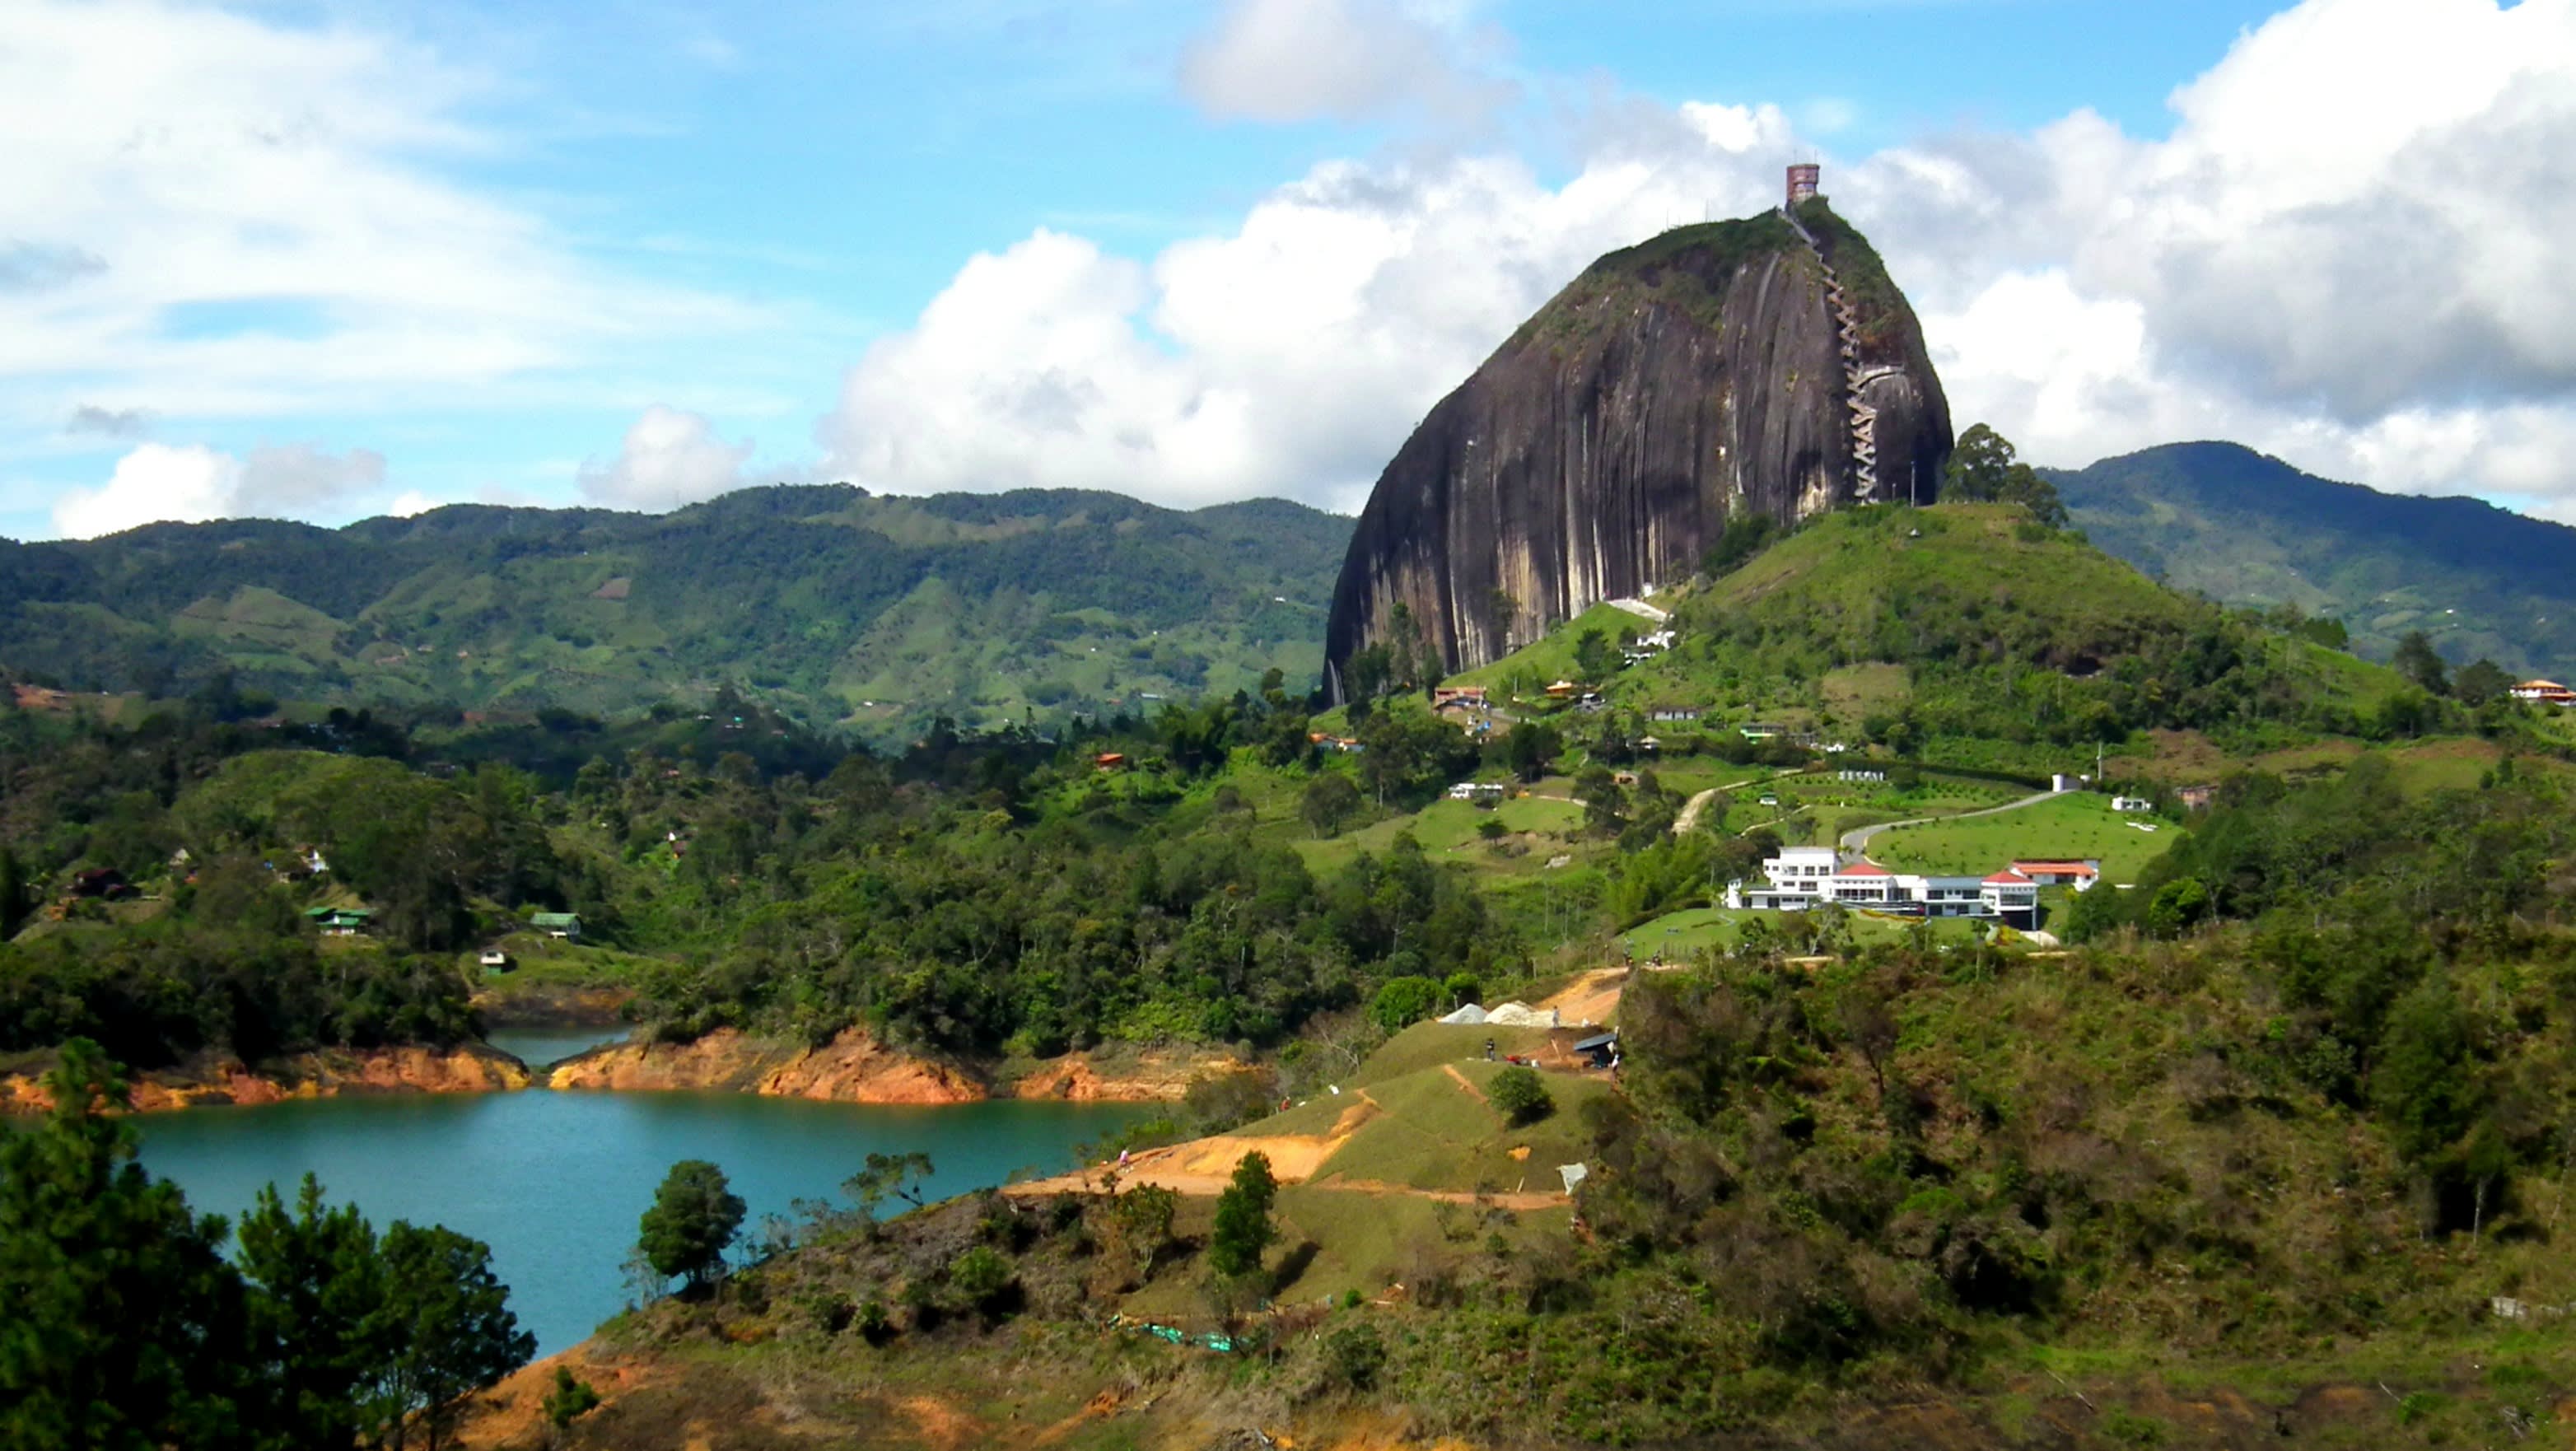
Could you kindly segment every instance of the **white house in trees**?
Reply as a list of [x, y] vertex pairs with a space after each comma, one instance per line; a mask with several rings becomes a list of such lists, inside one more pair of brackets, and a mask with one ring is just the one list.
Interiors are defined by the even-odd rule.
[[1845, 863], [1831, 847], [1788, 848], [1762, 864], [1765, 884], [1730, 883], [1724, 905], [1736, 910], [1807, 910], [1828, 903], [1907, 916], [1986, 918], [2025, 928], [2035, 926], [2038, 883], [2028, 876], [2009, 869], [1983, 877], [1899, 873], [1865, 858]]

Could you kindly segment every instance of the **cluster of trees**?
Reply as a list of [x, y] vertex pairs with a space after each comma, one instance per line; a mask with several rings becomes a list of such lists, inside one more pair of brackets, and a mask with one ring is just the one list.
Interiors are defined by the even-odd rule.
[[2353, 917], [2411, 923], [2407, 937], [2475, 943], [2483, 948], [2526, 946], [2549, 921], [2552, 862], [2576, 843], [2564, 789], [2549, 775], [2518, 769], [2509, 756], [2477, 788], [2408, 795], [2385, 757], [2365, 754], [2331, 778], [2297, 784], [2251, 772], [2225, 780], [2210, 814], [2149, 866], [2133, 892], [2082, 894], [2070, 911], [2070, 930], [2090, 940], [2127, 926], [2168, 938], [2210, 919], [2292, 921], [2316, 933]]
[[0, 1350], [0, 1445], [57, 1448], [288, 1448], [404, 1445], [416, 1429], [434, 1450], [458, 1401], [528, 1362], [534, 1339], [518, 1329], [483, 1244], [442, 1228], [395, 1222], [380, 1234], [352, 1207], [329, 1208], [309, 1175], [291, 1210], [270, 1187], [239, 1226], [238, 1252], [226, 1258], [227, 1221], [194, 1213], [177, 1187], [140, 1169], [117, 1070], [95, 1045], [75, 1040], [48, 1081], [55, 1107], [41, 1127], [0, 1137]]
[[120, 1061], [148, 1069], [171, 1066], [209, 1049], [254, 1062], [325, 1046], [365, 1047], [419, 1043], [447, 1046], [480, 1035], [467, 986], [450, 965], [433, 959], [363, 950], [325, 954], [291, 907], [277, 921], [256, 923], [183, 915], [96, 937], [58, 934], [26, 943], [0, 944], [0, 1051], [40, 1050], [79, 1036], [101, 1042]]
[[2070, 516], [2055, 486], [2018, 459], [2015, 446], [1985, 423], [1976, 423], [1960, 435], [1945, 468], [1940, 497], [1944, 502], [1999, 502], [2017, 504], [2027, 509], [2037, 523], [2051, 529], [2067, 528]]
[[662, 1032], [686, 1039], [727, 1024], [794, 1032], [818, 1041], [862, 1021], [907, 1048], [974, 1055], [1012, 1048], [1046, 1055], [1115, 1038], [1277, 1041], [1318, 1011], [1360, 1003], [1385, 976], [1491, 968], [1512, 946], [1466, 880], [1431, 865], [1416, 845], [1402, 837], [1384, 857], [1366, 854], [1319, 881], [1288, 848], [1264, 845], [1220, 822], [1210, 830], [1101, 841], [1072, 826], [1039, 832], [917, 833], [894, 822], [871, 856], [816, 866], [803, 889], [748, 914], [729, 946], [699, 963], [675, 963], [646, 978], [639, 1007]]
[[2424, 632], [2417, 629], [2402, 636], [2390, 664], [2427, 696], [2452, 699], [2474, 710], [2506, 702], [2516, 679], [2492, 661], [2482, 657], [2453, 672]]
[[2252, 773], [2228, 781], [2208, 819], [2150, 866], [2132, 893], [2087, 892], [2073, 902], [2067, 930], [2075, 940], [2102, 942], [2123, 929], [2170, 940], [2214, 922], [2248, 922], [2251, 932], [2227, 938], [2283, 1008], [2264, 1049], [2302, 1084], [2333, 1101], [2380, 1116], [2445, 1218], [2473, 1228], [2488, 1216], [2505, 1175], [2551, 1162], [2562, 1146], [2523, 1081], [2497, 1067], [2507, 1032], [2466, 984], [2473, 966], [2557, 952], [2556, 865], [2576, 843], [2566, 788], [2555, 778], [2517, 771], [2509, 757], [2478, 788], [2408, 797], [2384, 759], [2365, 755], [2333, 779], [2296, 785]]

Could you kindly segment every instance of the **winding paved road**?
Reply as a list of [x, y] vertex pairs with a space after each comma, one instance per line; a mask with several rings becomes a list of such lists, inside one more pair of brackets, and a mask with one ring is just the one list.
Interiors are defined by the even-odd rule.
[[1993, 807], [1951, 815], [1895, 821], [1855, 829], [1842, 835], [1839, 845], [1847, 852], [1864, 853], [1869, 841], [1879, 834], [1893, 829], [1941, 821], [1952, 821], [2007, 812], [2035, 804], [2059, 793], [2043, 791], [2033, 795]]

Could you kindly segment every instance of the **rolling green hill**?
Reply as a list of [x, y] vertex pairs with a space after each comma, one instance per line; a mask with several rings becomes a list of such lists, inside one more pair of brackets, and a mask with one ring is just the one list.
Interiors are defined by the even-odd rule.
[[2517, 674], [2561, 674], [2576, 666], [2576, 529], [2510, 512], [2476, 499], [2394, 495], [2311, 476], [2268, 456], [2228, 443], [2187, 443], [2106, 459], [2080, 471], [2043, 470], [2059, 489], [2077, 525], [2101, 548], [2176, 586], [2234, 606], [2288, 606], [2345, 623], [2358, 653], [2385, 659], [2405, 632], [2422, 629], [2455, 664], [2487, 656]]
[[[1652, 724], [1653, 711], [1678, 706], [1704, 712], [1697, 730], [1758, 723], [1947, 764], [2034, 773], [2090, 767], [2096, 745], [2115, 750], [2156, 730], [2221, 736], [2241, 755], [2316, 736], [2417, 734], [2437, 722], [2409, 717], [2396, 674], [2164, 587], [2071, 534], [2043, 529], [2012, 505], [1848, 509], [1815, 521], [1726, 575], [1661, 597], [1681, 638], [1676, 648], [1630, 667], [1589, 673], [1613, 714]], [[1581, 634], [1644, 634], [1650, 622], [1603, 609], [1464, 679], [1496, 688], [1528, 709], [1551, 709], [1540, 692], [1562, 673], [1583, 680]]]
[[1025, 710], [1134, 708], [1165, 696], [1228, 695], [1275, 667], [1302, 685], [1320, 666], [1321, 607], [1348, 534], [1348, 520], [1271, 499], [1176, 513], [1111, 494], [1055, 491], [891, 499], [843, 485], [749, 489], [666, 515], [460, 506], [330, 530], [269, 520], [157, 525], [90, 542], [0, 544], [0, 668], [64, 688], [182, 693], [229, 669], [242, 685], [299, 700], [620, 712], [668, 700], [703, 701], [722, 683], [739, 684], [804, 719], [891, 735], [942, 711], [972, 725], [1019, 719]]

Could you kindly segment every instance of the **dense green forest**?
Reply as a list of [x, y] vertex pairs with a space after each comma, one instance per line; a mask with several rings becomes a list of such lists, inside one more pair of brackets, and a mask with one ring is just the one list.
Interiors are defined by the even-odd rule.
[[[816, 1385], [936, 1363], [1113, 1380], [1134, 1370], [1076, 1328], [1121, 1296], [1227, 1329], [1252, 1356], [1159, 1368], [1163, 1395], [1224, 1394], [1236, 1415], [1284, 1419], [1399, 1409], [1417, 1433], [1525, 1443], [1652, 1445], [1754, 1433], [1787, 1445], [1847, 1445], [1849, 1428], [1909, 1407], [1966, 1445], [2223, 1445], [2320, 1426], [2327, 1445], [2498, 1444], [2545, 1421], [2574, 1371], [2557, 1336], [2489, 1310], [2564, 1282], [2576, 953], [2556, 863], [2568, 845], [2566, 778], [2503, 770], [2476, 787], [2409, 797], [2369, 764], [2303, 785], [2244, 775], [2162, 879], [2229, 882], [2176, 914], [2174, 893], [2140, 890], [2147, 922], [2092, 921], [2087, 948], [2049, 958], [1916, 936], [1841, 948], [1821, 965], [1770, 939], [1628, 981], [1620, 1088], [1561, 1110], [1592, 1174], [1575, 1194], [1576, 1233], [1539, 1234], [1487, 1192], [1416, 1227], [1386, 1261], [1403, 1294], [1292, 1310], [1315, 1252], [1253, 1208], [1183, 1217], [1151, 1190], [1035, 1202], [972, 1198], [888, 1225], [827, 1212], [710, 1297], [668, 1303], [613, 1327], [617, 1345], [644, 1349], [779, 1338], [769, 1352], [688, 1352], [714, 1396], [738, 1374]], [[1354, 1238], [1322, 1192], [1283, 1211]], [[2062, 1397], [2076, 1426], [2036, 1411]]]
[[65, 690], [186, 694], [230, 673], [244, 688], [327, 705], [627, 714], [664, 702], [704, 711], [720, 686], [737, 684], [804, 721], [899, 740], [941, 713], [983, 726], [1041, 711], [1093, 711], [1249, 686], [1274, 665], [1304, 677], [1319, 668], [1320, 609], [1347, 536], [1347, 520], [1274, 500], [1177, 513], [1109, 494], [1062, 491], [883, 499], [843, 485], [741, 491], [665, 515], [459, 506], [329, 530], [271, 520], [154, 525], [93, 542], [0, 543], [0, 667]]
[[2232, 605], [2259, 609], [2281, 606], [2340, 622], [2362, 654], [2385, 660], [2408, 631], [2423, 630], [2455, 665], [2488, 656], [2519, 676], [2566, 674], [2576, 650], [2576, 530], [2469, 498], [2399, 495], [2321, 479], [2232, 443], [2172, 444], [2098, 462], [2080, 471], [2047, 470], [2079, 527], [2099, 546], [2174, 586]]

